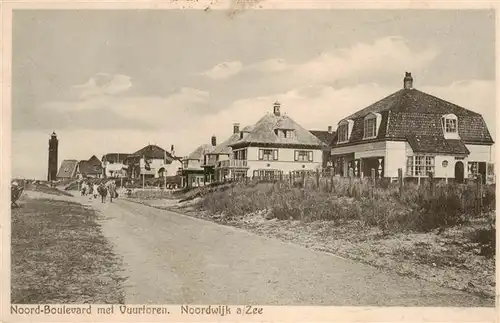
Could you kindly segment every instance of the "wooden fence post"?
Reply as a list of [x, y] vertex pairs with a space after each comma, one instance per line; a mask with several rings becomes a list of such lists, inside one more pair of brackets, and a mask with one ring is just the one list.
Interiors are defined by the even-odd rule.
[[435, 182], [433, 172], [429, 172], [428, 174], [430, 185], [430, 192], [432, 197], [436, 196], [435, 195]]
[[399, 190], [399, 196], [402, 197], [403, 193], [403, 184], [404, 186], [403, 177], [403, 172], [402, 168], [398, 168], [398, 174]]
[[476, 201], [477, 209], [476, 213], [478, 217], [479, 216], [482, 214], [482, 182], [483, 184], [482, 178], [482, 174], [477, 174], [477, 199]]
[[333, 192], [334, 190], [334, 174], [332, 171], [331, 178], [331, 185], [330, 192]]
[[373, 167], [371, 170], [371, 181], [370, 179], [371, 185], [371, 196], [373, 199], [374, 195], [374, 191], [376, 180], [375, 182], [376, 171]]
[[290, 188], [293, 184], [292, 173], [290, 170], [289, 175]]
[[316, 181], [317, 189], [320, 190], [320, 174], [319, 169], [316, 169]]

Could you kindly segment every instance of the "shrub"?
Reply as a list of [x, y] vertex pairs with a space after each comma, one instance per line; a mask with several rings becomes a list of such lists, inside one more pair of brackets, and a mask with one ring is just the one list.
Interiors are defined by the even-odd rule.
[[[200, 203], [201, 207], [215, 213], [224, 213], [228, 219], [266, 209], [268, 216], [282, 220], [290, 218], [303, 221], [329, 220], [337, 223], [353, 220], [360, 220], [368, 226], [376, 226], [385, 231], [421, 231], [426, 232], [437, 228], [448, 227], [468, 222], [476, 212], [477, 185], [473, 184], [455, 184], [437, 183], [432, 194], [428, 181], [419, 186], [411, 183], [405, 184], [404, 193], [400, 197], [398, 184], [378, 180], [376, 187], [367, 179], [351, 179], [331, 177], [321, 179], [318, 188], [315, 181], [310, 179], [306, 181], [304, 187], [288, 181], [280, 182], [265, 182], [253, 181], [228, 184], [215, 188], [207, 194]], [[495, 209], [495, 186], [484, 186], [483, 210]]]
[[482, 255], [490, 258], [495, 256], [496, 240], [496, 230], [494, 226], [490, 226], [489, 228], [482, 228], [475, 231], [471, 232], [470, 237], [471, 242], [478, 243], [480, 246], [480, 255]]

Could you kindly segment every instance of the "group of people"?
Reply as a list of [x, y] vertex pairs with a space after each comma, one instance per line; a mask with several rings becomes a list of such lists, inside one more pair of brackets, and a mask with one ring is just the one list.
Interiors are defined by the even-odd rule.
[[100, 195], [102, 203], [104, 203], [108, 194], [111, 202], [114, 200], [112, 199], [118, 197], [117, 189], [116, 188], [116, 183], [112, 180], [110, 180], [105, 183], [102, 182], [98, 184], [96, 183], [92, 183], [84, 181], [81, 185], [81, 195], [83, 196], [90, 195], [90, 198], [94, 197], [95, 200]]

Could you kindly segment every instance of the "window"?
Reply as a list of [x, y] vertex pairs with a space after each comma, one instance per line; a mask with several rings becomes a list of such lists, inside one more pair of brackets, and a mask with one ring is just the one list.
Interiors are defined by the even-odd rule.
[[233, 158], [237, 160], [245, 160], [247, 159], [246, 152], [247, 154], [247, 150], [245, 149], [241, 149], [243, 150], [238, 150], [233, 152]]
[[435, 160], [434, 156], [410, 156], [407, 160], [407, 176], [412, 177], [427, 177], [429, 172], [434, 173], [435, 165]]
[[344, 142], [348, 141], [348, 124], [343, 124], [338, 127], [338, 142]]
[[457, 120], [455, 119], [445, 119], [445, 132], [448, 133], [456, 133], [457, 131]]
[[295, 161], [306, 162], [312, 162], [313, 160], [313, 152], [311, 151], [296, 150], [295, 153]]
[[259, 149], [259, 160], [278, 160], [278, 150], [276, 149]]
[[294, 132], [293, 130], [277, 129], [275, 131], [276, 135], [280, 138], [294, 138]]
[[372, 138], [376, 136], [376, 121], [377, 121], [375, 116], [368, 116], [364, 121], [364, 138]]
[[445, 137], [445, 138], [450, 139], [458, 137], [458, 119], [456, 115], [452, 114], [449, 114], [442, 117], [442, 126]]

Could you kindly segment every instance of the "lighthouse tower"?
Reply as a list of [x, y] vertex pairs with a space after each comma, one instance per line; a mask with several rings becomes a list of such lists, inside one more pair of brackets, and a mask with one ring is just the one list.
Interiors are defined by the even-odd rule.
[[53, 132], [50, 139], [49, 140], [49, 144], [48, 165], [48, 181], [56, 181], [58, 162], [58, 141], [57, 136], [55, 132]]

